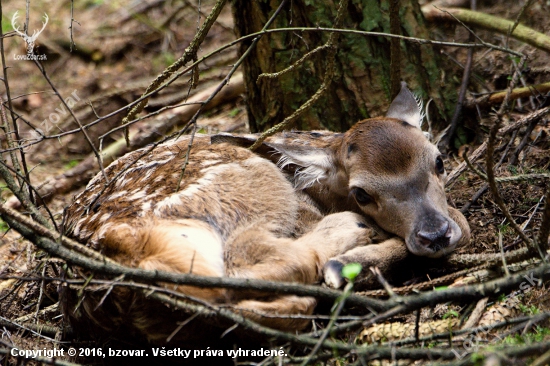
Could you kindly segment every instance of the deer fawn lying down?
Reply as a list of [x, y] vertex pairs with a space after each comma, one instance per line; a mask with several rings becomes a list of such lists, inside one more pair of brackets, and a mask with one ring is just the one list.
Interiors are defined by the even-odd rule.
[[[469, 229], [465, 218], [456, 210], [447, 207], [444, 189], [445, 170], [439, 151], [429, 142], [420, 129], [420, 113], [416, 100], [404, 84], [401, 92], [393, 102], [386, 117], [360, 121], [345, 134], [328, 132], [289, 132], [271, 136], [254, 153], [245, 148], [255, 140], [253, 136], [197, 136], [191, 149], [189, 162], [181, 179], [182, 170], [189, 140], [183, 139], [162, 144], [127, 169], [98, 197], [104, 186], [103, 176], [98, 174], [75, 200], [68, 212], [68, 233], [122, 264], [145, 269], [213, 276], [223, 276], [316, 284], [324, 276], [328, 284], [338, 288], [342, 283], [340, 269], [345, 263], [356, 262], [385, 269], [411, 253], [421, 256], [438, 257], [451, 252], [458, 244], [469, 240]], [[156, 341], [162, 341], [176, 329], [185, 316], [127, 289], [116, 288], [104, 299], [105, 292], [87, 292], [81, 302], [74, 294], [68, 308], [72, 316], [90, 319], [106, 329], [125, 327]], [[308, 324], [304, 319], [272, 316], [276, 314], [311, 314], [316, 304], [314, 298], [239, 292], [225, 289], [165, 285], [182, 293], [213, 303], [233, 305], [248, 317], [262, 324], [284, 330], [299, 330]], [[105, 171], [110, 180], [141, 154], [144, 150], [131, 153], [111, 164]], [[186, 324], [176, 337], [183, 338], [196, 336], [188, 330], [201, 323], [199, 317]]]

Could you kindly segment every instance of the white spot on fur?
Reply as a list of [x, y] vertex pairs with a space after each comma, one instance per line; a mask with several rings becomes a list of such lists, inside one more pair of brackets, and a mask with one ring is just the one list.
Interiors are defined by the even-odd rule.
[[79, 236], [80, 231], [80, 227], [82, 223], [82, 220], [80, 220], [75, 226], [73, 230], [73, 235], [77, 237]]
[[96, 213], [94, 214], [90, 217], [89, 217], [88, 221], [91, 222], [96, 222], [99, 216], [99, 213]]
[[201, 162], [201, 166], [205, 166], [205, 167], [217, 164], [218, 164], [223, 161], [221, 160], [206, 160]]
[[211, 185], [214, 180], [221, 174], [229, 169], [235, 169], [237, 166], [237, 164], [223, 164], [225, 165], [220, 165], [203, 169], [201, 171], [204, 175], [194, 183], [186, 187], [183, 191], [179, 192], [180, 195], [184, 197], [191, 197], [200, 191], [201, 188], [205, 188]]
[[163, 210], [170, 208], [174, 206], [182, 206], [183, 204], [180, 198], [179, 194], [173, 194], [158, 202], [154, 211], [154, 214], [158, 216], [161, 215]]
[[99, 240], [104, 239], [106, 232], [114, 225], [111, 223], [107, 223], [103, 225], [102, 225], [100, 229], [97, 231], [94, 239]]
[[127, 197], [127, 200], [138, 200], [138, 199], [146, 197], [146, 191], [147, 190], [143, 189], [137, 192], [133, 191], [133, 194]]
[[125, 190], [121, 191], [120, 191], [109, 196], [108, 200], [114, 200], [120, 197], [127, 195], [128, 192]]
[[98, 174], [92, 178], [89, 182], [86, 187], [87, 190], [91, 188], [94, 185], [101, 179], [101, 175], [99, 174]]
[[111, 218], [111, 215], [107, 213], [108, 214], [104, 214], [99, 218], [99, 222], [101, 223], [105, 223], [104, 222]]
[[141, 208], [143, 212], [139, 215], [142, 216], [146, 213], [144, 212], [146, 212], [150, 211], [152, 206], [151, 203], [151, 201], [147, 201], [142, 204]]

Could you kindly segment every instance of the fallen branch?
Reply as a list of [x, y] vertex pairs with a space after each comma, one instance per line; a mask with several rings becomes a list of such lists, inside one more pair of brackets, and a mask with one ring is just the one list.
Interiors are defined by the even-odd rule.
[[[514, 25], [514, 22], [487, 14], [466, 9], [458, 8], [437, 8], [430, 6], [422, 7], [422, 12], [427, 20], [432, 22], [437, 21], [447, 21], [456, 22], [456, 19], [469, 25], [472, 25], [492, 31], [507, 35]], [[518, 23], [510, 36], [540, 49], [550, 52], [550, 37], [533, 29]]]
[[[534, 96], [544, 94], [550, 91], [550, 82], [545, 83], [513, 89], [510, 94], [509, 99], [512, 100]], [[478, 98], [474, 99], [469, 99], [464, 103], [464, 107], [471, 108], [478, 106], [482, 106], [482, 107], [496, 104], [501, 103], [504, 99], [508, 91], [495, 92], [495, 93]]]

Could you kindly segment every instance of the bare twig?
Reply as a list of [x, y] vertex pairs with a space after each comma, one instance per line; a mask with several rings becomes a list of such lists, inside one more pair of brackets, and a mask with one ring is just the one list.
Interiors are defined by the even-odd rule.
[[[149, 94], [159, 87], [163, 82], [167, 80], [179, 69], [189, 62], [196, 59], [196, 55], [199, 48], [224, 6], [225, 6], [226, 0], [217, 0], [211, 12], [193, 39], [190, 45], [186, 49], [183, 55], [175, 62], [163, 71], [145, 90], [144, 95]], [[146, 105], [148, 98], [142, 96], [142, 100], [134, 106], [122, 121], [123, 125], [134, 119], [139, 112], [141, 112]], [[126, 131], [126, 141], [128, 146], [131, 145]]]
[[[517, 122], [511, 124], [504, 127], [498, 131], [498, 135], [502, 136], [512, 131], [530, 123], [533, 121], [537, 121], [544, 117], [546, 114], [550, 113], [550, 107], [545, 107], [545, 108], [535, 111], [517, 121]], [[449, 175], [446, 184], [447, 186], [451, 185], [465, 170], [467, 166], [465, 162], [462, 162], [459, 166], [454, 169]], [[485, 141], [471, 154], [469, 158], [472, 163], [484, 155], [487, 149], [487, 141]]]

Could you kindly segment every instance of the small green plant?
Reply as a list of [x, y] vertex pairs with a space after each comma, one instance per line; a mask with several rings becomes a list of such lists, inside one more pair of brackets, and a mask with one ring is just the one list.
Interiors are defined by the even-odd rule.
[[470, 357], [471, 360], [474, 365], [483, 365], [483, 361], [485, 360], [485, 356], [484, 355], [477, 352], [473, 352]]
[[70, 169], [76, 166], [77, 164], [78, 166], [79, 161], [77, 160], [71, 160], [65, 164], [64, 167], [66, 169]]
[[499, 231], [503, 234], [501, 235], [505, 235], [510, 232], [510, 228], [509, 223], [504, 223], [506, 224], [500, 224], [497, 226]]
[[443, 319], [446, 319], [452, 317], [458, 318], [459, 317], [459, 313], [457, 311], [453, 310], [449, 310], [443, 315]]
[[540, 309], [538, 308], [534, 305], [527, 306], [522, 304], [518, 304], [518, 306], [521, 312], [526, 315], [535, 315], [540, 313]]
[[358, 276], [362, 269], [362, 268], [361, 264], [357, 263], [352, 263], [345, 265], [342, 269], [342, 276], [352, 282], [354, 281], [357, 276]]

